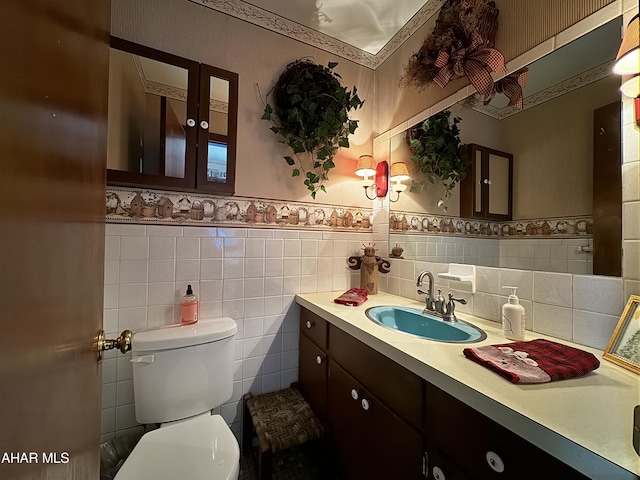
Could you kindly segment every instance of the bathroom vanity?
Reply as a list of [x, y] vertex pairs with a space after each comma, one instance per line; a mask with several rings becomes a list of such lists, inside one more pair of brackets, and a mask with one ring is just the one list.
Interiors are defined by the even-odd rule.
[[[431, 341], [383, 328], [365, 317], [366, 309], [378, 305], [419, 306], [418, 302], [383, 293], [373, 296], [360, 307], [349, 307], [332, 303], [338, 292], [299, 294], [296, 301], [300, 305], [299, 386], [313, 409], [329, 427], [335, 467], [340, 478], [434, 478], [438, 480], [488, 478], [547, 478], [551, 476], [566, 479], [638, 479], [640, 461], [631, 444], [633, 408], [640, 398], [640, 383], [635, 375], [603, 360], [599, 369], [583, 377], [537, 385], [516, 385], [464, 357], [462, 351], [465, 347], [509, 342], [500, 335], [499, 324], [465, 315], [460, 316], [486, 331], [487, 339], [475, 344], [453, 344]], [[577, 345], [572, 345], [591, 352], [601, 359], [601, 352]], [[545, 337], [527, 332], [527, 340]]]

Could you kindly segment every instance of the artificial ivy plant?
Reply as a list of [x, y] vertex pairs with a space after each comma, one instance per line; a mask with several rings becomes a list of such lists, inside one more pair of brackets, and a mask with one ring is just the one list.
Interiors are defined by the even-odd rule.
[[291, 148], [293, 155], [284, 156], [285, 161], [293, 168], [292, 177], [303, 176], [304, 182], [314, 199], [319, 190], [326, 192], [324, 181], [328, 180], [328, 173], [334, 166], [334, 156], [340, 147], [349, 147], [348, 136], [356, 131], [359, 121], [349, 119], [349, 111], [361, 108], [364, 102], [358, 97], [356, 86], [350, 91], [340, 84], [341, 76], [332, 70], [337, 66], [337, 62], [329, 62], [326, 68], [307, 59], [301, 59], [293, 62], [287, 66], [270, 92], [273, 105], [266, 103], [262, 119], [272, 122], [271, 130], [283, 139], [281, 141]]
[[444, 189], [437, 205], [446, 212], [447, 208], [446, 202], [450, 198], [453, 189], [458, 182], [463, 179], [470, 164], [466, 146], [460, 142], [458, 124], [461, 119], [455, 116], [450, 122], [451, 111], [445, 110], [434, 115], [424, 121], [420, 126], [409, 129], [407, 133], [407, 138], [412, 154], [411, 159], [416, 165], [421, 178], [414, 178], [412, 182], [411, 191], [423, 190], [426, 182], [441, 185]]

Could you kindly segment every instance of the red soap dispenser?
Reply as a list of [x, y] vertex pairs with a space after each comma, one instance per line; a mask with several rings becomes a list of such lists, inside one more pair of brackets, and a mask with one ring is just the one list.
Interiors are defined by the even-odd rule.
[[182, 298], [180, 304], [180, 321], [182, 325], [187, 325], [196, 323], [198, 320], [198, 301], [196, 296], [193, 292], [191, 285], [187, 286], [186, 294]]

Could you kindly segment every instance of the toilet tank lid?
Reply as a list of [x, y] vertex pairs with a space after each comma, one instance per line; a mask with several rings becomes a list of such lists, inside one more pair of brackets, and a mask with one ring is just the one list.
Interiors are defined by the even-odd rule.
[[208, 343], [224, 339], [232, 336], [237, 333], [237, 326], [235, 321], [228, 317], [222, 317], [218, 318], [201, 320], [195, 324], [187, 325], [176, 324], [142, 330], [134, 333], [132, 341], [132, 353], [172, 349]]

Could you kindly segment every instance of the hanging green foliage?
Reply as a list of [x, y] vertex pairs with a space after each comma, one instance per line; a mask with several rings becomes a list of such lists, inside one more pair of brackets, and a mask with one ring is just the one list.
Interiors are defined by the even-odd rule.
[[460, 142], [458, 124], [461, 119], [454, 116], [451, 122], [449, 119], [452, 112], [445, 110], [434, 115], [424, 121], [420, 126], [409, 129], [407, 133], [407, 139], [412, 155], [411, 159], [416, 165], [421, 178], [413, 179], [411, 191], [423, 190], [426, 183], [441, 185], [444, 189], [437, 205], [446, 212], [447, 208], [446, 202], [450, 198], [453, 189], [458, 182], [463, 179], [470, 164], [466, 146]]
[[324, 183], [328, 178], [329, 171], [334, 167], [334, 156], [340, 147], [349, 147], [348, 136], [356, 131], [359, 121], [349, 119], [349, 111], [361, 108], [364, 102], [358, 97], [356, 86], [350, 91], [341, 85], [339, 75], [333, 71], [338, 63], [330, 62], [326, 68], [306, 59], [291, 62], [283, 72], [271, 92], [273, 106], [267, 102], [262, 118], [274, 124], [269, 128], [291, 148], [292, 154], [284, 157], [287, 164], [293, 168], [292, 177], [302, 176], [313, 199], [319, 190], [326, 192]]

